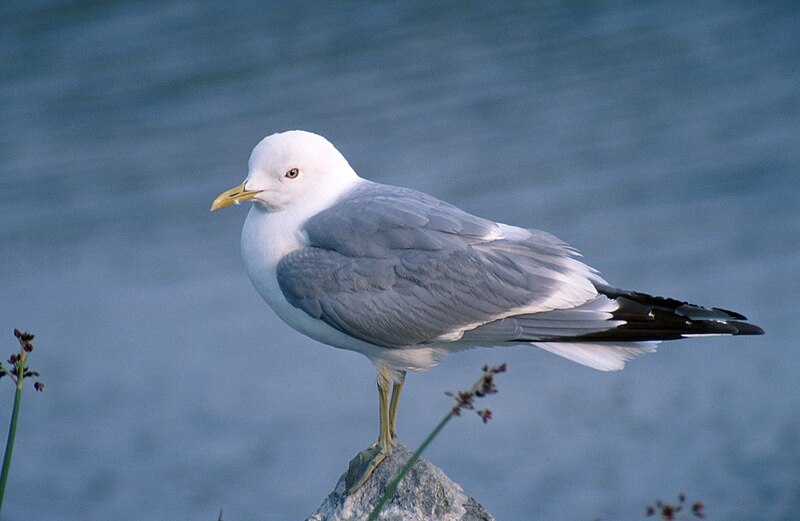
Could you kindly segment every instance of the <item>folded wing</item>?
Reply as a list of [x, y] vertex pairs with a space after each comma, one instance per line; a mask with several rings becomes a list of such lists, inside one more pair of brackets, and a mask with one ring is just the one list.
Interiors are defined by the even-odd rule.
[[279, 286], [290, 303], [348, 335], [382, 347], [401, 348], [430, 344], [485, 345], [531, 343], [584, 365], [606, 370], [621, 368], [630, 356], [653, 350], [653, 341], [712, 334], [757, 334], [762, 331], [739, 314], [714, 308], [708, 309], [674, 300], [613, 289], [594, 270], [577, 260], [577, 252], [548, 233], [500, 225], [471, 215], [420, 192], [367, 182], [327, 210], [310, 219], [304, 227], [308, 245], [282, 258], [277, 271]]

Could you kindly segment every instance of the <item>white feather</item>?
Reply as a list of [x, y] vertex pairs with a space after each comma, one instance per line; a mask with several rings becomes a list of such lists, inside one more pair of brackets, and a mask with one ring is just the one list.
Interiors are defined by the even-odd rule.
[[626, 344], [612, 344], [599, 342], [590, 344], [586, 343], [543, 343], [537, 342], [532, 345], [577, 363], [602, 371], [616, 371], [624, 368], [625, 362], [639, 355], [655, 352], [658, 342], [633, 342]]

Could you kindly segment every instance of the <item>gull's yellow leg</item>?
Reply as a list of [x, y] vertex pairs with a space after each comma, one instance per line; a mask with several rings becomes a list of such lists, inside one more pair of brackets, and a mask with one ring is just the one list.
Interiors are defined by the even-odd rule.
[[390, 428], [390, 391], [392, 384], [391, 374], [386, 366], [381, 366], [379, 370], [377, 382], [379, 394], [379, 430], [378, 445], [387, 450], [386, 457], [390, 454], [392, 450]]
[[346, 493], [352, 493], [365, 483], [377, 466], [392, 453], [392, 439], [390, 429], [390, 401], [391, 375], [387, 367], [379, 366], [377, 383], [379, 398], [379, 435], [377, 443], [362, 451], [350, 461], [348, 472], [345, 478]]
[[397, 416], [399, 405], [399, 401], [404, 381], [406, 375], [406, 371], [399, 371], [397, 381], [393, 383], [389, 408], [389, 422], [390, 440], [393, 447], [397, 445], [397, 432], [396, 428]]

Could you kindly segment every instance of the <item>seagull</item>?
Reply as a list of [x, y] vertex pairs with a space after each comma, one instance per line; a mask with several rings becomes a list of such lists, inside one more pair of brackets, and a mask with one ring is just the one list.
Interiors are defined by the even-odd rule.
[[714, 335], [758, 335], [764, 332], [739, 313], [612, 287], [594, 269], [581, 262], [579, 252], [549, 233], [495, 222], [468, 213], [452, 205], [415, 190], [372, 182], [359, 177], [342, 154], [325, 137], [296, 129], [267, 136], [252, 150], [244, 183], [216, 197], [210, 211], [245, 202], [252, 204], [242, 229], [241, 249], [246, 271], [256, 290], [282, 320], [294, 329], [322, 343], [363, 354], [376, 366], [379, 401], [379, 440], [351, 460], [346, 478], [348, 494], [359, 488], [397, 444], [396, 418], [406, 371], [427, 371], [449, 353], [480, 346], [530, 345], [600, 371], [620, 370], [631, 357], [653, 351], [659, 341]]

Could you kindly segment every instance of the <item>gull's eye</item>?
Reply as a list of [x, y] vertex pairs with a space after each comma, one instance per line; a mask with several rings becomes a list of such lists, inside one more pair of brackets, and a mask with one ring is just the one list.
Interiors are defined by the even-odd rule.
[[299, 169], [295, 168], [292, 168], [285, 173], [284, 177], [288, 179], [294, 179], [298, 177], [300, 172], [299, 173]]

